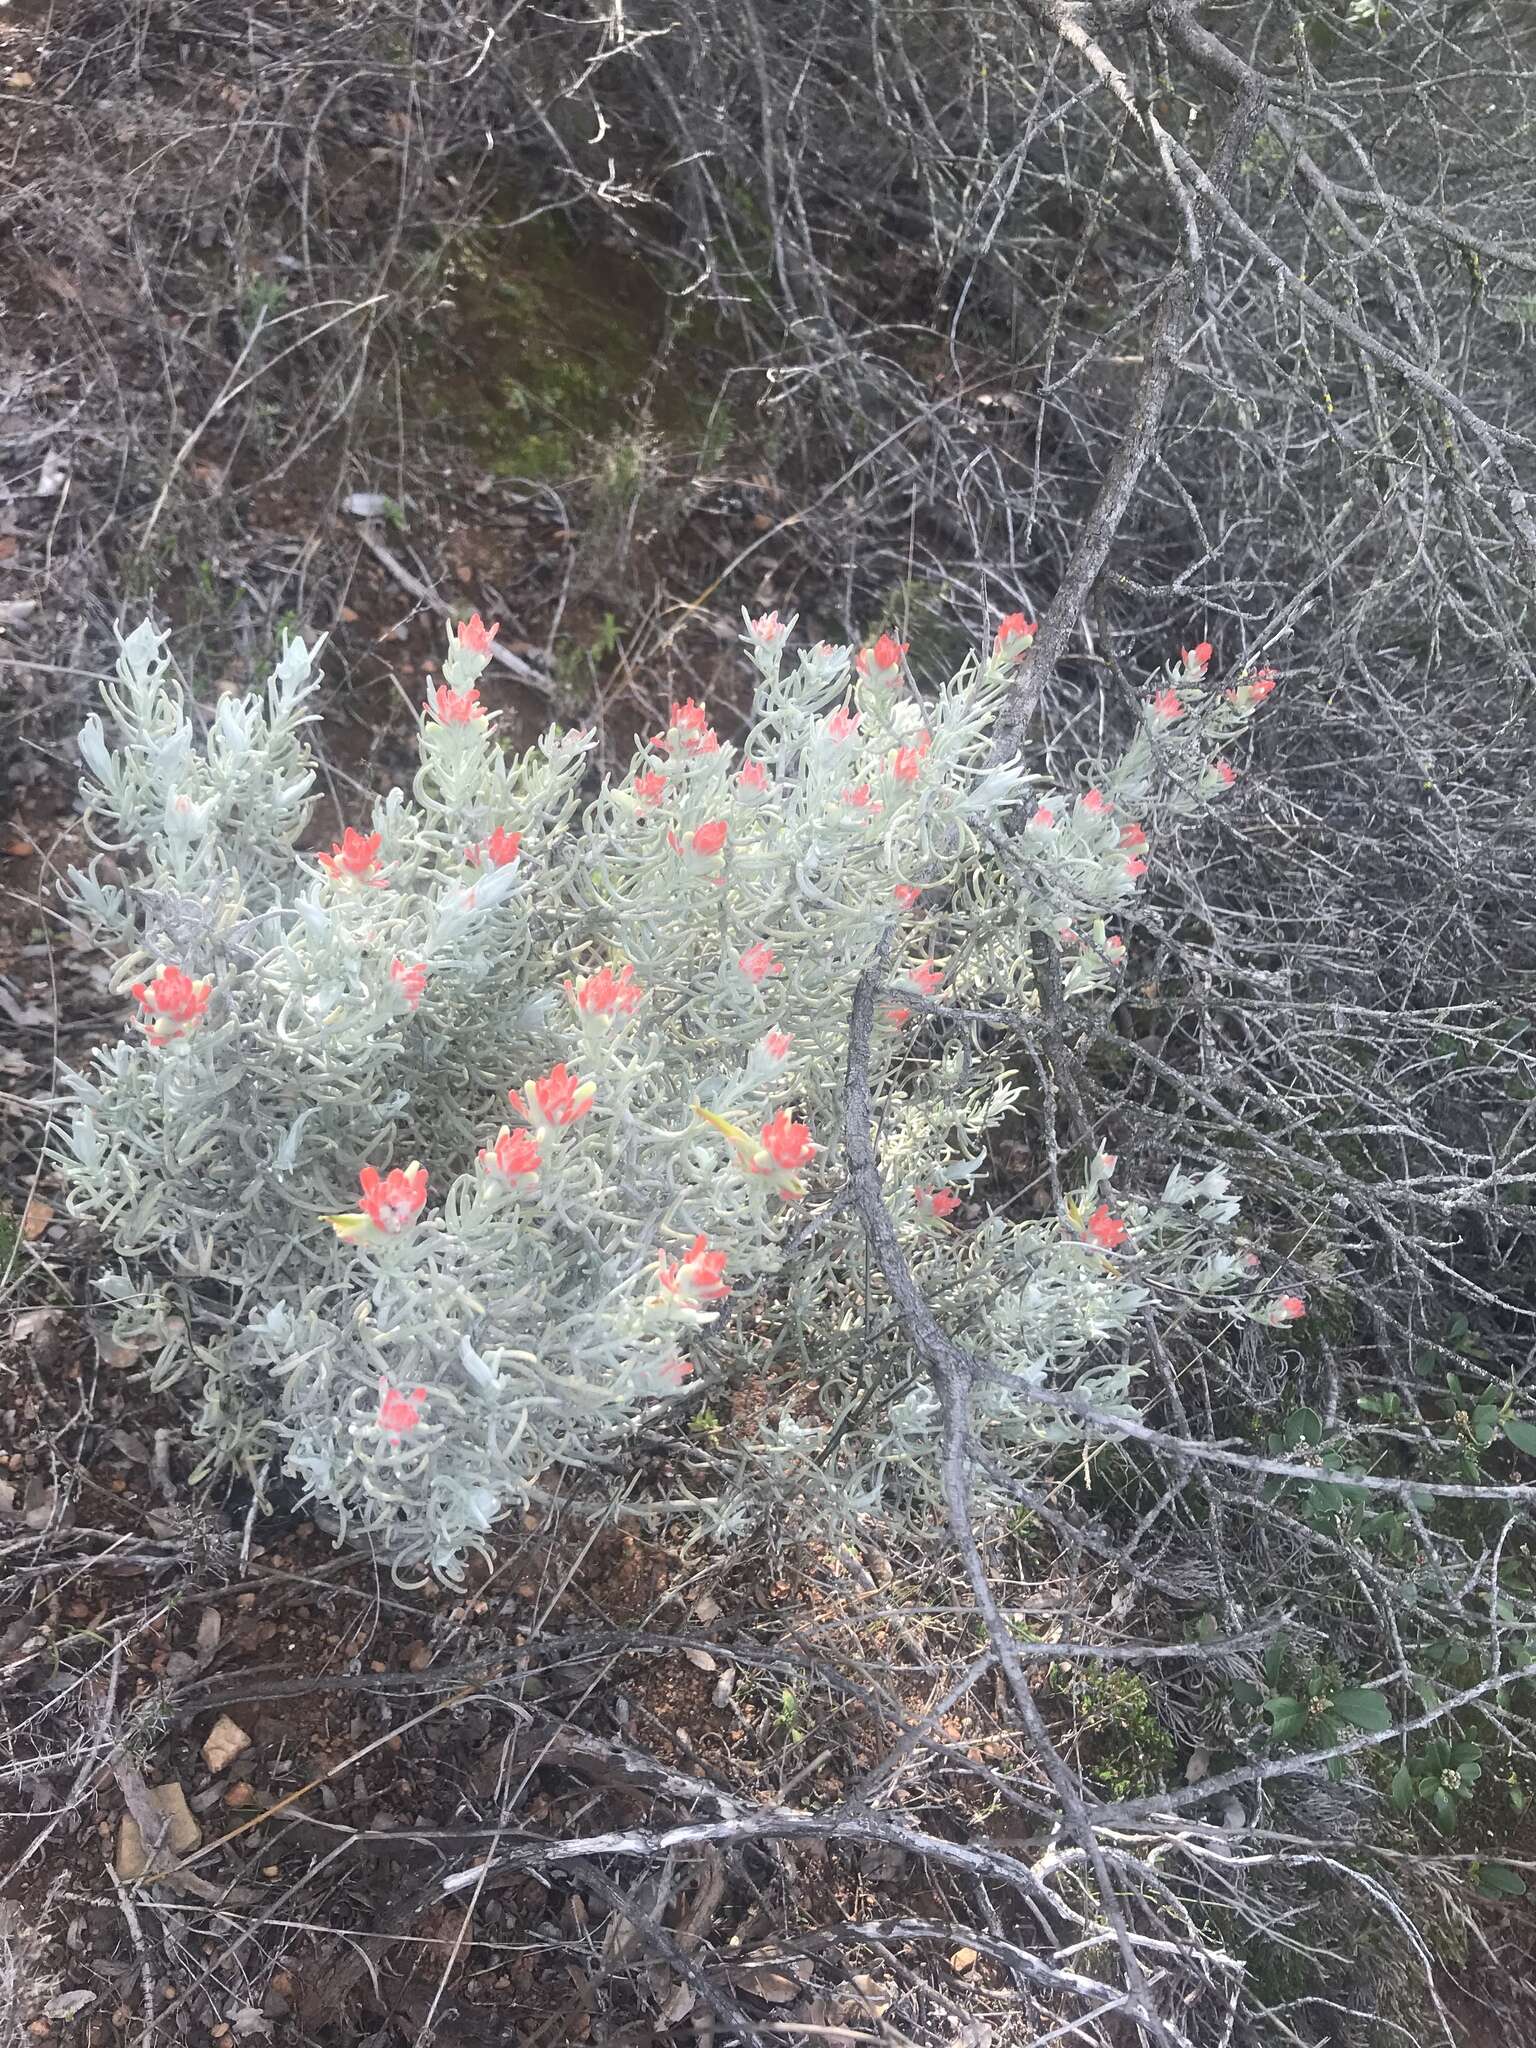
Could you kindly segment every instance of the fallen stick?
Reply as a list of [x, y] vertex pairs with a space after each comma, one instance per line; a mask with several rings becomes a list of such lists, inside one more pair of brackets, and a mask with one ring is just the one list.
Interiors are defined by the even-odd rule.
[[[363, 521], [358, 530], [363, 544], [397, 584], [410, 595], [442, 616], [452, 617], [452, 608], [431, 587], [417, 578], [383, 542], [371, 521]], [[498, 643], [493, 642], [490, 650], [492, 659], [508, 669], [518, 679], [546, 696], [553, 694], [553, 683], [543, 672]]]

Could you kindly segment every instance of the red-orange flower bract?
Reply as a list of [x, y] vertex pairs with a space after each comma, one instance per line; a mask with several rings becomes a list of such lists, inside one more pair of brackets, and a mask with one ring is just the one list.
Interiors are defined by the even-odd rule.
[[476, 688], [472, 687], [462, 692], [453, 691], [439, 684], [432, 691], [426, 704], [441, 725], [467, 725], [484, 716], [484, 708]]
[[565, 991], [582, 1014], [592, 1016], [631, 1015], [644, 997], [645, 989], [634, 977], [633, 965], [626, 963], [617, 971], [606, 965], [578, 984], [568, 979], [564, 983]]
[[729, 1295], [731, 1287], [723, 1278], [727, 1255], [722, 1251], [712, 1250], [707, 1235], [698, 1233], [687, 1253], [679, 1260], [668, 1260], [663, 1253], [658, 1259], [658, 1280], [662, 1292], [686, 1302], [721, 1299]]
[[500, 631], [499, 622], [487, 628], [479, 614], [475, 611], [468, 621], [461, 623], [457, 630], [458, 645], [465, 651], [471, 654], [488, 658], [491, 654], [492, 644]]
[[1129, 1233], [1125, 1223], [1114, 1216], [1107, 1204], [1101, 1202], [1091, 1216], [1087, 1228], [1088, 1235], [1105, 1251], [1114, 1251], [1125, 1241]]
[[862, 649], [856, 658], [856, 669], [861, 676], [869, 677], [873, 674], [888, 674], [899, 669], [900, 664], [907, 652], [909, 643], [896, 641], [888, 632], [882, 632], [871, 647]]
[[390, 978], [394, 989], [412, 1011], [418, 1007], [427, 984], [428, 972], [424, 963], [409, 963], [397, 957], [390, 965]]
[[371, 1166], [364, 1167], [359, 1174], [362, 1210], [376, 1229], [385, 1234], [398, 1234], [414, 1223], [426, 1201], [428, 1177], [425, 1169], [414, 1161], [405, 1169], [393, 1169], [383, 1177]]
[[421, 1385], [408, 1392], [393, 1388], [385, 1376], [381, 1376], [379, 1382], [380, 1399], [377, 1420], [378, 1426], [395, 1440], [417, 1427], [420, 1420], [420, 1409], [427, 1396], [427, 1389]]
[[679, 704], [675, 702], [670, 705], [668, 731], [654, 736], [652, 743], [668, 752], [675, 751], [689, 755], [712, 754], [718, 750], [718, 738], [709, 723], [705, 707], [690, 698]]
[[1027, 652], [1038, 630], [1038, 625], [1019, 611], [1005, 617], [998, 626], [994, 643], [994, 654], [1016, 658]]
[[739, 970], [752, 982], [759, 985], [768, 977], [782, 974], [784, 970], [771, 948], [764, 942], [759, 941], [747, 949], [740, 957], [737, 963]]
[[555, 1065], [546, 1076], [528, 1083], [521, 1094], [515, 1089], [509, 1091], [508, 1101], [529, 1123], [562, 1126], [575, 1122], [590, 1110], [596, 1091], [596, 1084], [571, 1073], [563, 1061]]
[[515, 1189], [522, 1185], [530, 1186], [536, 1181], [542, 1161], [537, 1140], [524, 1130], [513, 1132], [503, 1124], [493, 1145], [479, 1150], [478, 1159], [481, 1167], [488, 1177], [505, 1187]]
[[191, 979], [177, 964], [162, 965], [150, 982], [133, 983], [131, 991], [146, 1013], [141, 1022], [151, 1044], [159, 1047], [183, 1036], [202, 1021], [212, 984], [209, 979]]
[[761, 1127], [761, 1144], [778, 1170], [792, 1171], [810, 1163], [817, 1149], [811, 1138], [809, 1127], [794, 1121], [788, 1110], [780, 1110], [775, 1117]]
[[333, 842], [329, 853], [318, 855], [320, 863], [334, 879], [360, 880], [374, 887], [383, 885], [377, 872], [381, 836], [379, 832], [364, 835], [347, 826], [340, 841]]

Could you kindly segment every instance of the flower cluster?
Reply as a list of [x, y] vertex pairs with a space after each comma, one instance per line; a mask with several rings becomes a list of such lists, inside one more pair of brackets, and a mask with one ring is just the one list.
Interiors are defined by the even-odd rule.
[[160, 967], [149, 983], [135, 982], [131, 991], [144, 1013], [139, 1020], [150, 1044], [158, 1048], [182, 1040], [202, 1022], [212, 986], [210, 979], [191, 979], [178, 965], [167, 963]]
[[427, 1196], [427, 1173], [418, 1161], [413, 1161], [404, 1169], [393, 1169], [381, 1176], [377, 1169], [368, 1165], [360, 1170], [361, 1210], [325, 1216], [339, 1238], [350, 1242], [367, 1241], [398, 1236], [412, 1227], [425, 1205]]

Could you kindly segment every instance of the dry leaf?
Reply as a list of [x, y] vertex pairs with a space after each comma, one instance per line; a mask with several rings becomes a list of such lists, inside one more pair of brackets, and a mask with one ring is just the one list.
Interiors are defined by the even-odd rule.
[[49, 2000], [43, 2009], [45, 2018], [64, 2020], [72, 2019], [96, 2001], [98, 1993], [88, 1989], [78, 1989], [63, 1993]]
[[21, 1225], [22, 1236], [29, 1243], [41, 1236], [53, 1219], [55, 1212], [51, 1205], [37, 1197], [32, 1197], [26, 1203]]
[[882, 2016], [894, 2001], [894, 1992], [890, 1987], [868, 1973], [858, 1973], [849, 1978], [846, 1996], [840, 2002], [841, 2011], [877, 2017]]
[[62, 1333], [60, 1328], [65, 1313], [57, 1308], [43, 1307], [24, 1311], [13, 1318], [10, 1328], [12, 1341], [29, 1343], [33, 1347], [39, 1366], [52, 1365], [62, 1349]]
[[699, 1623], [706, 1626], [718, 1617], [722, 1611], [720, 1604], [712, 1595], [705, 1594], [694, 1606], [693, 1613]]
[[749, 1965], [733, 1968], [729, 1973], [732, 1984], [738, 1989], [770, 2004], [786, 2004], [797, 1998], [804, 1988], [803, 1983], [782, 1968], [765, 1964]]
[[693, 1648], [686, 1648], [683, 1653], [688, 1662], [701, 1672], [714, 1673], [718, 1668], [716, 1661], [708, 1652]]
[[144, 1346], [119, 1343], [109, 1330], [95, 1332], [98, 1357], [103, 1366], [114, 1369], [125, 1369], [134, 1365], [142, 1355]]
[[210, 1774], [218, 1775], [251, 1745], [251, 1737], [228, 1715], [220, 1715], [202, 1744], [202, 1754]]
[[14, 1023], [23, 1028], [51, 1025], [55, 1020], [53, 1010], [37, 1004], [21, 1005], [10, 995], [4, 986], [0, 983], [0, 1008]]
[[5, 82], [6, 88], [19, 91], [30, 90], [35, 86], [35, 79], [32, 74], [23, 70], [17, 70], [7, 75]]
[[218, 1609], [210, 1607], [204, 1610], [199, 1622], [196, 1638], [197, 1657], [200, 1665], [206, 1665], [212, 1658], [217, 1650], [221, 1638], [222, 1622]]
[[659, 2024], [664, 2027], [675, 2026], [688, 2017], [693, 2008], [696, 1996], [693, 1986], [686, 1981], [678, 1982], [658, 2014]]
[[[147, 1788], [150, 1803], [169, 1819], [169, 1831], [159, 1851], [158, 1869], [178, 1860], [201, 1845], [201, 1830], [190, 1810], [181, 1784], [172, 1782]], [[115, 1864], [118, 1876], [129, 1883], [142, 1878], [150, 1869], [149, 1857], [139, 1825], [131, 1814], [125, 1814], [119, 1828]]]
[[633, 1919], [623, 1910], [616, 1911], [609, 1920], [604, 1934], [602, 1953], [605, 1960], [611, 1963], [621, 1963], [643, 1953], [647, 1941], [638, 1921], [656, 1922], [667, 1904], [668, 1883], [657, 1876], [649, 1876], [637, 1886], [631, 1900], [637, 1918]]
[[55, 1489], [43, 1481], [40, 1475], [33, 1475], [28, 1482], [23, 1498], [24, 1521], [27, 1528], [39, 1532], [49, 1528], [54, 1520], [57, 1507], [57, 1497]]
[[978, 1961], [978, 1951], [971, 1947], [961, 1947], [952, 1953], [949, 1959], [951, 1969], [957, 1974], [962, 1974], [972, 1969]]

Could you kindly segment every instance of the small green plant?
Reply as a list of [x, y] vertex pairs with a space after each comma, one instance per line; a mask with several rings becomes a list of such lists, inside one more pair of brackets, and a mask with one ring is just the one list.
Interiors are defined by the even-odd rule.
[[1470, 1800], [1482, 1775], [1482, 1748], [1477, 1742], [1439, 1737], [1430, 1740], [1417, 1758], [1404, 1763], [1394, 1775], [1391, 1788], [1393, 1804], [1404, 1813], [1417, 1804], [1428, 1806], [1440, 1828], [1448, 1831], [1455, 1825], [1460, 1805]]
[[624, 628], [617, 615], [609, 609], [585, 639], [567, 635], [555, 648], [554, 671], [559, 690], [557, 705], [564, 709], [589, 704], [601, 681], [603, 664], [609, 660], [621, 644]]
[[245, 280], [240, 295], [241, 325], [248, 332], [280, 311], [286, 302], [289, 288], [282, 280], [254, 273]]
[[1113, 1665], [1101, 1667], [1053, 1664], [1048, 1675], [1052, 1691], [1070, 1701], [1076, 1734], [1089, 1774], [1119, 1800], [1154, 1792], [1163, 1783], [1176, 1755], [1172, 1737], [1157, 1717], [1146, 1682], [1132, 1669]]
[[[1327, 1440], [1323, 1419], [1314, 1409], [1302, 1405], [1286, 1415], [1279, 1430], [1268, 1433], [1266, 1447], [1271, 1458], [1304, 1461], [1336, 1477], [1315, 1481], [1265, 1480], [1264, 1499], [1276, 1500], [1283, 1494], [1293, 1503], [1298, 1516], [1317, 1532], [1362, 1534], [1371, 1518], [1372, 1495], [1349, 1481], [1365, 1476], [1364, 1466], [1351, 1460], [1348, 1432]], [[1374, 1533], [1395, 1533], [1396, 1521], [1381, 1525]]]
[[774, 1719], [775, 1726], [788, 1742], [797, 1744], [804, 1741], [806, 1734], [802, 1697], [794, 1685], [786, 1683], [780, 1688]]
[[[1292, 1654], [1287, 1636], [1282, 1631], [1265, 1647], [1262, 1672], [1270, 1690], [1266, 1693], [1243, 1680], [1232, 1687], [1233, 1703], [1250, 1711], [1261, 1708], [1270, 1720], [1269, 1738], [1273, 1746], [1315, 1750], [1331, 1748], [1349, 1739], [1350, 1732], [1385, 1733], [1393, 1726], [1392, 1708], [1384, 1693], [1374, 1688], [1342, 1685], [1337, 1668], [1327, 1663], [1304, 1660]], [[1326, 1768], [1331, 1778], [1342, 1779], [1346, 1769], [1345, 1758], [1331, 1758]]]

